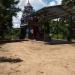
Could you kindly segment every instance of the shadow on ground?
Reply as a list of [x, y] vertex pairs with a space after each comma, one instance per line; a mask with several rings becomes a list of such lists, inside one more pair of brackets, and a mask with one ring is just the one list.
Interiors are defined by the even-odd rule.
[[66, 44], [75, 44], [75, 41], [71, 41], [61, 40], [52, 39], [54, 40], [48, 41], [47, 40], [45, 44], [55, 45]]
[[0, 40], [0, 44], [10, 43], [17, 42], [27, 41], [29, 40]]
[[[75, 41], [71, 41], [63, 40], [51, 39], [53, 40], [46, 40], [48, 41], [40, 40], [35, 40], [37, 41], [41, 41], [45, 42], [45, 44], [55, 45], [64, 44], [74, 44], [75, 42]], [[26, 41], [30, 41], [28, 40], [3, 40], [1, 41], [0, 39], [0, 45], [8, 43], [19, 42]]]
[[0, 63], [6, 62], [13, 63], [18, 63], [24, 61], [19, 58], [17, 58], [5, 57], [0, 57]]

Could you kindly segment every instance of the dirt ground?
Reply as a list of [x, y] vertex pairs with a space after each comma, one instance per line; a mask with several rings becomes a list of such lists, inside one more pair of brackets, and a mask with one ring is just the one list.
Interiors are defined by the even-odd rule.
[[4, 56], [6, 57], [10, 57], [19, 58], [23, 60], [22, 62], [15, 62], [17, 63], [9, 62], [0, 62], [0, 75], [75, 75], [75, 44], [66, 44], [54, 45], [50, 45], [40, 41], [36, 41], [32, 40], [33, 41], [23, 41], [21, 42], [7, 43], [0, 46], [0, 57]]

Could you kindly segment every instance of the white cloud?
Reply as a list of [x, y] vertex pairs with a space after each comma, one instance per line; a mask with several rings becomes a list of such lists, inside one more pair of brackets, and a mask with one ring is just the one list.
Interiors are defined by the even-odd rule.
[[61, 5], [62, 0], [56, 0], [59, 6], [60, 3]]
[[20, 20], [22, 16], [22, 12], [17, 13], [17, 16], [15, 17], [13, 17], [13, 24], [14, 26], [12, 27], [20, 27], [21, 21]]
[[50, 2], [48, 6], [51, 6], [56, 5], [55, 2]]
[[54, 0], [56, 1], [51, 1], [48, 6], [60, 5], [62, 0]]

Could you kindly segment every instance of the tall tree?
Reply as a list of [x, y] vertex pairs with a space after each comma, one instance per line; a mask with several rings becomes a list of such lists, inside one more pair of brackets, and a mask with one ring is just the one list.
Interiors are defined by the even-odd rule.
[[13, 24], [12, 23], [12, 16], [16, 15], [17, 10], [18, 12], [18, 8], [16, 8], [16, 6], [19, 1], [20, 0], [0, 0], [0, 36], [3, 40], [5, 32], [10, 28], [11, 28]]
[[[67, 20], [69, 25], [68, 28], [68, 39], [69, 41], [72, 37], [73, 36], [72, 32], [73, 34], [72, 28], [75, 23], [73, 25], [73, 20], [75, 20], [74, 18], [71, 17], [73, 17], [72, 13], [68, 15], [70, 16], [67, 18]], [[62, 0], [62, 4], [68, 6], [71, 10], [72, 8], [73, 14], [75, 11], [75, 0]]]
[[75, 7], [75, 0], [62, 0], [62, 4], [65, 5], [67, 5], [72, 8], [74, 5]]

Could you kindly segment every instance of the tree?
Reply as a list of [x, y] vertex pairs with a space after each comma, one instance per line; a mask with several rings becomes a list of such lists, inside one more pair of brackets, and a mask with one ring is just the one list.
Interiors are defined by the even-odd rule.
[[15, 6], [18, 4], [19, 0], [0, 0], [0, 38], [3, 39], [4, 39], [4, 35], [8, 29], [12, 28], [12, 24], [13, 26], [12, 21], [12, 16], [15, 16], [17, 11], [20, 10]]
[[[73, 16], [71, 12], [69, 15], [69, 18], [67, 18], [69, 26], [68, 27], [68, 40], [70, 40], [71, 39], [73, 34], [71, 33], [73, 33], [72, 28], [72, 27], [74, 24], [73, 25], [73, 20], [75, 20], [75, 19], [72, 18]], [[75, 0], [62, 0], [62, 4], [68, 6], [73, 12], [74, 14], [75, 9], [74, 11], [75, 5]]]
[[62, 4], [65, 5], [66, 5], [72, 8], [74, 5], [75, 7], [75, 0], [62, 0]]

